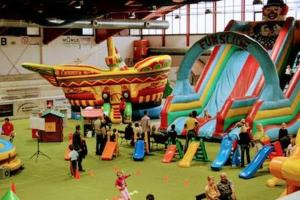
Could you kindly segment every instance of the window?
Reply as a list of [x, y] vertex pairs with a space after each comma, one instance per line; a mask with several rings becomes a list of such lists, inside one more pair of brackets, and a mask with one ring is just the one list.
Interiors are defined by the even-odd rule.
[[[241, 21], [242, 17], [242, 10], [245, 10], [245, 21], [262, 21], [262, 9], [263, 5], [253, 5], [253, 0], [245, 0], [245, 7], [246, 8], [242, 9], [242, 0], [225, 0], [221, 1], [216, 1], [216, 13], [214, 13], [213, 2], [201, 2], [194, 4], [190, 4], [190, 28], [189, 32], [192, 34], [201, 34], [212, 33], [214, 29], [214, 24], [213, 22], [214, 18], [214, 14], [216, 17], [216, 31], [224, 31], [225, 28], [230, 21], [231, 20]], [[170, 24], [169, 28], [164, 32], [167, 34], [187, 34], [187, 6], [184, 6], [166, 15], [165, 18]], [[289, 11], [287, 16], [291, 16], [297, 18], [295, 19], [300, 19], [300, 0], [285, 0], [285, 1], [289, 7]], [[158, 34], [162, 34], [162, 30], [159, 29], [155, 30], [143, 30], [143, 35], [152, 34], [156, 35]], [[268, 0], [263, 0], [264, 5], [266, 5]]]
[[92, 28], [83, 28], [82, 31], [82, 35], [94, 35], [94, 29]]

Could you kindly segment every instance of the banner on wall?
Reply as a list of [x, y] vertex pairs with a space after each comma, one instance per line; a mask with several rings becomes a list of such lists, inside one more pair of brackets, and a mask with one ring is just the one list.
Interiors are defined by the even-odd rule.
[[46, 100], [40, 99], [41, 100], [25, 101], [15, 102], [14, 105], [14, 116], [22, 117], [26, 116], [30, 116], [32, 112], [36, 112], [34, 111], [39, 110], [46, 108]]
[[72, 36], [65, 36], [67, 37], [62, 37], [62, 42], [64, 46], [69, 47], [73, 47], [71, 48], [78, 47], [79, 49], [84, 48], [93, 48], [91, 47], [95, 44], [94, 37], [90, 37], [84, 36], [86, 37]]

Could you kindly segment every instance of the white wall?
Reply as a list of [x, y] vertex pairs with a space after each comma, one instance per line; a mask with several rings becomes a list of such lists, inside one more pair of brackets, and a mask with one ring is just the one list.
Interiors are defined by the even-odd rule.
[[[187, 47], [186, 44], [186, 36], [184, 35], [166, 35], [165, 38], [165, 45], [166, 47], [179, 48], [183, 48]], [[150, 42], [150, 46], [153, 47], [161, 47], [162, 45], [162, 37], [160, 36], [143, 36], [143, 39], [148, 39]], [[201, 39], [205, 35], [190, 35], [190, 46], [191, 46], [197, 41]]]
[[[106, 42], [102, 42], [101, 44], [95, 44], [94, 37], [78, 36], [61, 36], [57, 38], [48, 45], [40, 46], [40, 37], [24, 37], [2, 36], [0, 41], [6, 40], [6, 43], [0, 43], [0, 75], [26, 74], [31, 72], [21, 67], [22, 62], [28, 62], [39, 63], [55, 65], [60, 64], [72, 64], [79, 63], [93, 65], [101, 67], [106, 67], [105, 60], [105, 56], [107, 56]], [[133, 41], [141, 38], [139, 37], [114, 37], [115, 44], [120, 54], [124, 59], [133, 57]]]

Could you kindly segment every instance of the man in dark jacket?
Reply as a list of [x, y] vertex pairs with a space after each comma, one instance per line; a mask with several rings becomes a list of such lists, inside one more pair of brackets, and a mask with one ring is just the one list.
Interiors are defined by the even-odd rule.
[[82, 149], [82, 142], [80, 134], [80, 125], [76, 125], [76, 129], [73, 135], [72, 142], [74, 148], [78, 153], [79, 154], [78, 159], [78, 167], [79, 171], [85, 172], [84, 171], [86, 170], [83, 170], [82, 165], [83, 152]]

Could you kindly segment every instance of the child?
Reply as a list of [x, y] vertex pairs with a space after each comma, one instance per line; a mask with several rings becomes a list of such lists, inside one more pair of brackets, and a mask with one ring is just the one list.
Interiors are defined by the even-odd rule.
[[185, 136], [186, 136], [188, 132], [187, 128], [187, 124], [184, 124], [184, 127], [182, 131], [182, 135]]
[[122, 171], [117, 171], [117, 176], [118, 178], [116, 179], [115, 184], [116, 188], [120, 191], [122, 199], [125, 200], [131, 200], [131, 198], [127, 188], [127, 185], [125, 180], [130, 176], [130, 174], [126, 175], [124, 175]]
[[194, 137], [197, 137], [199, 129], [200, 129], [199, 123], [197, 122], [195, 122], [194, 133], [195, 134]]
[[291, 156], [291, 155], [295, 149], [296, 141], [296, 135], [293, 135], [290, 140], [290, 143], [287, 148], [286, 155], [287, 157]]
[[[108, 141], [113, 142], [117, 142], [118, 140], [118, 130], [114, 128], [112, 132], [111, 131], [107, 132], [109, 133], [108, 136]], [[118, 156], [119, 152], [118, 142], [114, 153], [115, 156]]]
[[143, 140], [144, 138], [141, 127], [140, 126], [138, 122], [137, 121], [134, 125], [134, 142], [135, 142], [140, 139]]
[[69, 148], [70, 152], [69, 153], [71, 168], [70, 169], [71, 175], [75, 177], [77, 168], [77, 162], [79, 155], [77, 151], [75, 150], [74, 149], [73, 145], [71, 144], [70, 143]]
[[253, 138], [253, 139], [257, 153], [261, 148], [262, 150], [263, 145], [269, 144], [270, 142], [270, 138], [268, 136], [264, 131], [263, 125], [261, 124], [257, 124], [257, 131]]
[[171, 126], [171, 130], [168, 131], [168, 136], [171, 143], [171, 144], [176, 145], [176, 141], [177, 133], [175, 129], [175, 124], [172, 124]]

